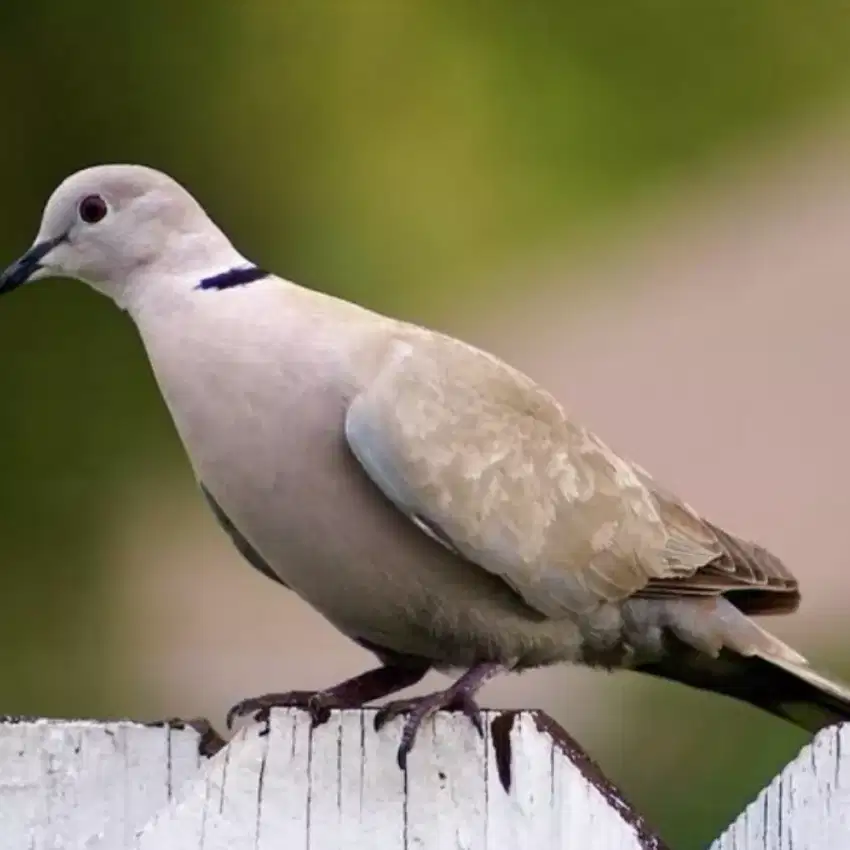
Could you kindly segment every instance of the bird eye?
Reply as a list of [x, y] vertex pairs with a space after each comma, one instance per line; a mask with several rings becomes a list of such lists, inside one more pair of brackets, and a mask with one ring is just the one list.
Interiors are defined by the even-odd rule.
[[105, 200], [99, 195], [88, 195], [79, 203], [79, 215], [82, 221], [89, 224], [97, 223], [105, 217], [108, 211], [108, 207]]

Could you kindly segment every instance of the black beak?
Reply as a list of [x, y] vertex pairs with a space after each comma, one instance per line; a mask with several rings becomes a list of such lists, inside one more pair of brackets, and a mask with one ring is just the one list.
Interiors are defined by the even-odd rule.
[[63, 235], [58, 237], [38, 243], [31, 248], [19, 259], [0, 274], [0, 295], [13, 291], [26, 282], [41, 266], [41, 261], [47, 254], [64, 241], [66, 237]]

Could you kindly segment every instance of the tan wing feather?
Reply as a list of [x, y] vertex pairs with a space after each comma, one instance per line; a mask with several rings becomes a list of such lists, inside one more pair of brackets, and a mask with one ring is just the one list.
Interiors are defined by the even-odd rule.
[[569, 420], [560, 405], [530, 379], [485, 353], [449, 338], [423, 333], [396, 340], [376, 377], [350, 406], [345, 430], [352, 451], [378, 486], [405, 514], [470, 561], [502, 577], [532, 606], [551, 617], [591, 610], [603, 602], [624, 599], [648, 587], [687, 579], [723, 554], [715, 535], [678, 503], [660, 501], [631, 466], [585, 429]]
[[729, 595], [730, 601], [747, 614], [770, 614], [791, 613], [800, 606], [799, 582], [781, 560], [757, 544], [735, 537], [714, 524], [702, 518], [687, 504], [656, 484], [645, 470], [635, 465], [635, 470], [643, 483], [655, 497], [662, 517], [673, 537], [684, 536], [715, 552], [715, 558], [689, 576], [651, 579], [637, 595], [644, 597], [662, 597], [690, 595]]

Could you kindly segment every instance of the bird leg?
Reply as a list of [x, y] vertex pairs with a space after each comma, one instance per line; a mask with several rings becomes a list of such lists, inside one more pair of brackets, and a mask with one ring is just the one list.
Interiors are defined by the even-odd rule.
[[388, 721], [403, 714], [407, 715], [403, 728], [397, 759], [400, 769], [405, 770], [408, 755], [411, 750], [420, 727], [424, 720], [441, 710], [461, 710], [470, 720], [482, 738], [484, 731], [480, 708], [475, 700], [475, 694], [490, 679], [507, 670], [504, 665], [494, 662], [482, 662], [472, 667], [450, 686], [444, 690], [423, 696], [390, 702], [381, 708], [376, 715], [374, 723], [376, 730], [380, 730]]
[[232, 728], [235, 718], [253, 714], [256, 722], [266, 722], [273, 707], [292, 707], [305, 709], [310, 713], [313, 725], [318, 725], [328, 720], [332, 708], [356, 708], [374, 700], [382, 698], [419, 682], [431, 668], [429, 663], [404, 657], [356, 676], [323, 691], [296, 691], [269, 693], [240, 701], [227, 712], [227, 727]]

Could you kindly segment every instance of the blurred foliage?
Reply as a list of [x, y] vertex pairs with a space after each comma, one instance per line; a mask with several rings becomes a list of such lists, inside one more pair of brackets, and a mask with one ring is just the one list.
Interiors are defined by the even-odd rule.
[[608, 775], [617, 779], [631, 803], [658, 828], [674, 850], [707, 847], [720, 831], [734, 820], [761, 790], [798, 752], [811, 736], [785, 722], [731, 699], [686, 688], [671, 682], [646, 682], [639, 675], [621, 674], [631, 679], [622, 711], [616, 716], [626, 718], [615, 742], [597, 754]]
[[[0, 253], [10, 260], [29, 243], [48, 193], [65, 174], [96, 161], [139, 161], [165, 169], [189, 186], [248, 255], [294, 279], [410, 315], [437, 314], [464, 291], [484, 294], [499, 270], [556, 244], [565, 257], [596, 233], [613, 240], [635, 203], [726, 157], [778, 138], [845, 95], [850, 69], [850, 15], [838, 0], [791, 4], [763, 0], [678, 3], [668, 0], [610, 3], [437, 0], [416, 4], [394, 0], [203, 3], [199, 0], [116, 3], [7, 0], [0, 8], [0, 105], [7, 124], [0, 140], [0, 166], [6, 202], [0, 208]], [[183, 463], [130, 325], [83, 287], [61, 282], [41, 285], [2, 302], [0, 326], [6, 366], [0, 373], [0, 445], [5, 447], [0, 512], [5, 591], [0, 599], [0, 642], [6, 649], [0, 696], [5, 711], [64, 714], [132, 710], [132, 690], [124, 680], [102, 579], [109, 566], [100, 554], [112, 494], [145, 463]], [[739, 763], [727, 727], [694, 735], [694, 755], [738, 765], [702, 792], [703, 814], [689, 808], [699, 789], [660, 787], [624, 762], [619, 773], [645, 794], [642, 807], [683, 848], [715, 832], [740, 788], [752, 789], [762, 765]], [[783, 743], [764, 758], [763, 780], [790, 754]], [[677, 691], [659, 712], [693, 697]]]

